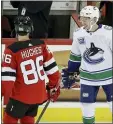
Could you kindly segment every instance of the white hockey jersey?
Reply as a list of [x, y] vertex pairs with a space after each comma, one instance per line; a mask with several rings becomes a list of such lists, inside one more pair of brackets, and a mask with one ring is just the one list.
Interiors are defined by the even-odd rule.
[[112, 82], [113, 74], [112, 57], [113, 53], [112, 46], [112, 27], [107, 26], [105, 25], [101, 25], [101, 27], [97, 30], [95, 32], [91, 32], [89, 33], [82, 27], [75, 32], [74, 33], [73, 37], [73, 41], [70, 58], [70, 61], [77, 63], [77, 62], [81, 62], [80, 69], [80, 83], [83, 84], [91, 85], [95, 86], [102, 85], [111, 84]]

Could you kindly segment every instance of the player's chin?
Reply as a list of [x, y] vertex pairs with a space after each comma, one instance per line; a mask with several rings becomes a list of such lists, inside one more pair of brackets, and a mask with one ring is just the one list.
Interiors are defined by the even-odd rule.
[[82, 25], [85, 29], [86, 28], [89, 26], [85, 23], [82, 23]]
[[87, 25], [83, 25], [84, 29], [87, 29], [89, 27]]

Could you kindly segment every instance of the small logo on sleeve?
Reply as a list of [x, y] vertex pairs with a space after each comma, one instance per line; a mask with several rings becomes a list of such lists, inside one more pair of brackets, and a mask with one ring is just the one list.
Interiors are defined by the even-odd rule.
[[86, 42], [85, 43], [85, 38], [84, 37], [80, 37], [79, 39], [78, 37], [79, 44], [85, 44]]

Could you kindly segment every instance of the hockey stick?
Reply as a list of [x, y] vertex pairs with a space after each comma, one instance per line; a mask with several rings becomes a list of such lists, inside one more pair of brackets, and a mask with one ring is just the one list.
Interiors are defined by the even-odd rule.
[[47, 108], [50, 102], [50, 100], [48, 100], [41, 113], [38, 118], [36, 122], [36, 124], [39, 124], [40, 121]]

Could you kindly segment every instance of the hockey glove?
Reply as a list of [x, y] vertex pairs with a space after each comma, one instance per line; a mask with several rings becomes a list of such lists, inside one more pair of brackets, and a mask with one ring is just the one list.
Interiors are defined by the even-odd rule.
[[60, 94], [60, 86], [55, 87], [51, 86], [48, 84], [46, 86], [48, 97], [48, 99], [52, 101], [53, 102], [57, 101], [58, 97]]
[[61, 71], [62, 77], [62, 82], [64, 87], [62, 88], [68, 88], [68, 89], [72, 87], [73, 84], [79, 81], [77, 78], [77, 77], [79, 73], [80, 72], [68, 72], [68, 70], [69, 69], [66, 68], [62, 69], [62, 73]]

